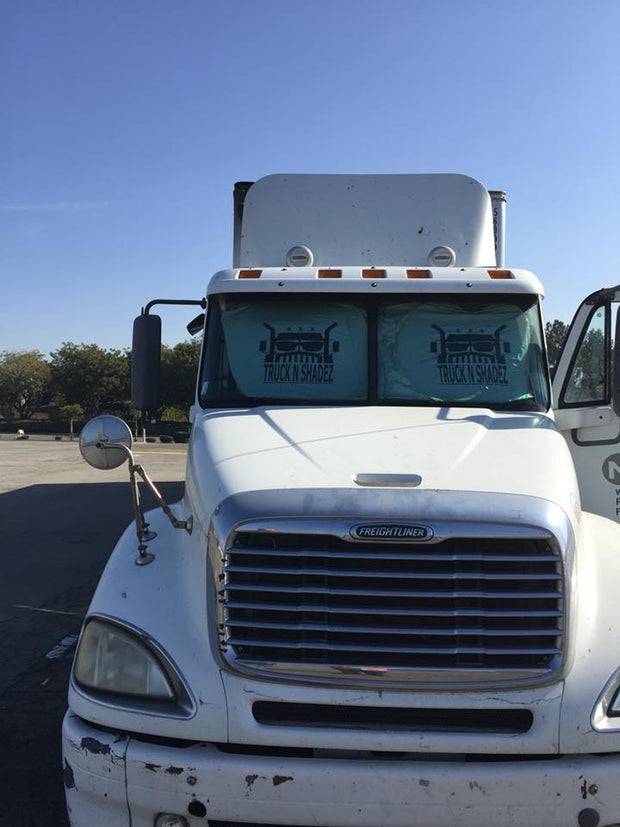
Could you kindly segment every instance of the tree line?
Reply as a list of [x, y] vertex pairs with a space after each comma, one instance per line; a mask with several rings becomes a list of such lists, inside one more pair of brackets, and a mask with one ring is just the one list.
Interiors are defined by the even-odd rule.
[[[126, 350], [104, 349], [95, 344], [78, 344], [66, 342], [47, 358], [38, 350], [11, 351], [0, 352], [0, 417], [7, 421], [27, 420], [39, 413], [47, 413], [51, 419], [67, 421], [91, 417], [103, 413], [111, 413], [130, 420], [134, 414], [130, 400], [130, 352]], [[200, 340], [189, 340], [170, 347], [162, 346], [162, 398], [157, 418], [184, 420], [193, 401], [200, 348]]]
[[[0, 352], [0, 417], [8, 421], [30, 419], [36, 412], [47, 411], [52, 419], [67, 421], [90, 417], [103, 413], [112, 413], [130, 420], [133, 416], [130, 400], [130, 352], [126, 350], [104, 349], [95, 344], [78, 344], [66, 342], [47, 359], [37, 350]], [[188, 340], [172, 347], [162, 346], [162, 397], [158, 415], [159, 419], [184, 420], [193, 401], [200, 347], [200, 340]], [[546, 334], [550, 365], [556, 363], [568, 329], [563, 321], [546, 322]]]

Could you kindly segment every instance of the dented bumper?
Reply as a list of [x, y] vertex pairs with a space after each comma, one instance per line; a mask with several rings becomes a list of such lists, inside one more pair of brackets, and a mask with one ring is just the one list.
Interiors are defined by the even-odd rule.
[[236, 824], [317, 825], [324, 827], [411, 827], [412, 822], [430, 827], [501, 825], [560, 827], [597, 824], [601, 827], [620, 823], [620, 758], [618, 754], [515, 761], [359, 760], [352, 758], [304, 758], [224, 752], [211, 743], [171, 746], [100, 730], [67, 712], [63, 727], [63, 760], [68, 809], [72, 827], [152, 827], [156, 815], [163, 812], [184, 815], [189, 825], [231, 822]]

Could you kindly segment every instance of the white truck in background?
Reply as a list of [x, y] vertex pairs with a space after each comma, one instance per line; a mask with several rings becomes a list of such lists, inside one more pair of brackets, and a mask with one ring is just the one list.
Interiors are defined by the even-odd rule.
[[[135, 518], [110, 557], [84, 622], [71, 677], [63, 737], [65, 787], [71, 827], [156, 827], [286, 825], [293, 827], [492, 827], [609, 827], [620, 824], [620, 617], [616, 612], [620, 574], [620, 391], [614, 322], [620, 286], [592, 293], [578, 309], [550, 386], [541, 311], [542, 285], [532, 273], [505, 266], [503, 198], [466, 175], [276, 175], [236, 187], [234, 267], [216, 273], [207, 285], [205, 318], [192, 323], [204, 329], [183, 500], [143, 514], [136, 478], [155, 488], [132, 454], [130, 429], [114, 417], [99, 417], [80, 436], [83, 455], [100, 468], [129, 461]], [[133, 356], [134, 404], [144, 410], [156, 408], [160, 321], [149, 304], [135, 323]]]

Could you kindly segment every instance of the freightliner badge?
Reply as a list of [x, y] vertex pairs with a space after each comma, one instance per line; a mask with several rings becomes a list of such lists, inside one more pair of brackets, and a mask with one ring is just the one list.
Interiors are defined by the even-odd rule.
[[433, 531], [431, 527], [415, 524], [372, 523], [374, 524], [361, 524], [353, 526], [350, 530], [350, 534], [354, 539], [369, 540], [381, 539], [387, 541], [423, 541], [430, 540], [433, 536]]

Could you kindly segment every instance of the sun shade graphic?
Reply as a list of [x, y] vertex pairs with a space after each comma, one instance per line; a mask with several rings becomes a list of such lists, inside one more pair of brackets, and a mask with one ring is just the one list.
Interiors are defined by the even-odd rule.
[[265, 372], [264, 381], [306, 381], [329, 382], [333, 381], [333, 354], [339, 352], [339, 341], [331, 341], [331, 332], [338, 325], [335, 321], [322, 332], [318, 332], [313, 329], [307, 330], [300, 329], [296, 331], [289, 328], [278, 333], [272, 325], [266, 323], [262, 324], [269, 332], [269, 339], [260, 342], [259, 350], [265, 353]]
[[[506, 360], [503, 355], [499, 335], [507, 326], [502, 324], [492, 335], [482, 332], [478, 333], [471, 331], [464, 333], [458, 332], [447, 335], [443, 329], [436, 325], [431, 325], [440, 334], [440, 343], [438, 364], [456, 363], [477, 364], [481, 363], [494, 364], [505, 364]], [[503, 342], [503, 352], [510, 353], [510, 347], [509, 342]], [[437, 343], [433, 342], [431, 346], [431, 352], [438, 352]]]
[[298, 332], [293, 331], [289, 328], [285, 331], [277, 333], [275, 328], [267, 323], [263, 323], [264, 327], [268, 329], [270, 334], [269, 342], [261, 341], [260, 346], [261, 352], [267, 352], [265, 363], [282, 362], [306, 363], [311, 362], [333, 364], [332, 353], [337, 353], [339, 349], [339, 341], [330, 342], [331, 330], [337, 326], [336, 322], [328, 326], [322, 334], [313, 330], [304, 331], [300, 328]]
[[543, 376], [537, 330], [538, 319], [534, 307], [522, 308], [518, 302], [486, 301], [481, 298], [474, 301], [437, 300], [404, 302], [384, 305], [379, 318], [380, 355], [379, 363], [379, 387], [381, 396], [415, 399], [435, 399], [441, 403], [464, 403], [469, 402], [499, 404], [531, 398], [542, 393], [536, 377]]
[[485, 333], [482, 329], [477, 332], [471, 329], [467, 331], [458, 330], [447, 335], [445, 330], [434, 323], [431, 327], [439, 333], [439, 341], [432, 341], [430, 345], [431, 353], [438, 353], [437, 365], [442, 383], [473, 384], [485, 383], [503, 385], [507, 383], [505, 354], [510, 353], [510, 342], [500, 340], [500, 334], [508, 326], [502, 325], [492, 333]]
[[248, 302], [228, 300], [222, 314], [222, 325], [226, 341], [231, 370], [238, 388], [247, 396], [288, 399], [362, 399], [367, 392], [367, 325], [365, 314], [357, 304], [304, 297], [276, 301], [267, 299]]

